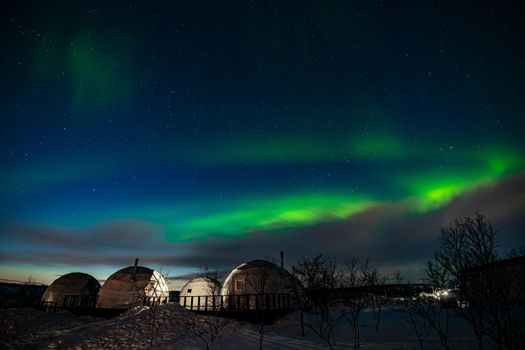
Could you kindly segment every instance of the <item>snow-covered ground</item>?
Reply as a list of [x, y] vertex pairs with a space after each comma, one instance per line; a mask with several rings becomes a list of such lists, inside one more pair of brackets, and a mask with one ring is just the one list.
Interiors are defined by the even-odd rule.
[[[206, 349], [205, 343], [196, 334], [208, 335], [208, 325], [227, 321], [209, 316], [201, 316], [190, 312], [175, 304], [167, 304], [153, 310], [146, 307], [135, 308], [111, 320], [96, 318], [75, 316], [65, 311], [59, 311], [55, 314], [48, 314], [31, 309], [8, 309], [0, 310], [1, 321], [0, 348], [5, 349], [60, 349], [194, 349]], [[382, 313], [382, 320], [379, 331], [375, 331], [375, 323], [371, 312], [365, 312], [362, 319], [361, 336], [361, 349], [419, 349], [418, 343], [413, 331], [400, 313], [392, 310]], [[263, 349], [325, 349], [328, 347], [312, 332], [306, 329], [306, 336], [301, 336], [297, 313], [292, 313], [275, 322], [272, 326], [265, 326]], [[259, 325], [230, 321], [214, 343], [213, 349], [235, 350], [259, 349]], [[478, 348], [468, 326], [462, 320], [453, 317], [451, 321], [450, 334], [452, 349], [473, 349]], [[352, 349], [352, 338], [349, 324], [343, 323], [336, 328], [337, 349]], [[425, 349], [440, 349], [438, 337], [430, 337], [425, 344]]]

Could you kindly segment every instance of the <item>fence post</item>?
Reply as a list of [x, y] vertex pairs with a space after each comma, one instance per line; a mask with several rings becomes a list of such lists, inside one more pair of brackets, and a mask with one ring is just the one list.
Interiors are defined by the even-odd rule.
[[190, 310], [193, 310], [193, 301], [194, 297], [192, 296], [191, 295], [190, 306]]

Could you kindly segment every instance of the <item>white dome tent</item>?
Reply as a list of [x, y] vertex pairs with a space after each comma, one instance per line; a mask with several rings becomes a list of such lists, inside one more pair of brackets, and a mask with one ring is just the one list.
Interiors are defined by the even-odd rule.
[[43, 302], [54, 303], [60, 307], [87, 307], [94, 306], [99, 291], [101, 287], [99, 282], [92, 276], [86, 273], [74, 272], [62, 276], [55, 280], [45, 291], [41, 299]]
[[[273, 263], [263, 260], [255, 260], [242, 264], [233, 270], [228, 276], [224, 282], [221, 293], [226, 299], [225, 303], [228, 308], [243, 308], [254, 309], [283, 307], [283, 302], [289, 303], [289, 296], [293, 294], [294, 289], [291, 274], [284, 269], [279, 267]], [[286, 296], [286, 301], [281, 300]], [[277, 307], [275, 299], [277, 297]]]
[[179, 298], [181, 306], [191, 309], [195, 309], [195, 308], [204, 310], [218, 305], [218, 297], [221, 291], [221, 285], [219, 281], [209, 276], [201, 276], [192, 279], [185, 284], [181, 290]]
[[168, 286], [160, 273], [149, 268], [135, 265], [124, 268], [114, 273], [107, 279], [100, 290], [97, 305], [98, 308], [118, 309], [125, 309], [140, 305], [153, 305], [167, 303], [169, 296]]

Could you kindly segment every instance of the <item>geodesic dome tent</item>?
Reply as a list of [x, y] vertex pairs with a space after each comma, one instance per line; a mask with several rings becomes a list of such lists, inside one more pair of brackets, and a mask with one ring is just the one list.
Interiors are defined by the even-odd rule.
[[101, 287], [100, 283], [92, 276], [88, 274], [78, 272], [74, 272], [62, 276], [55, 280], [46, 290], [43, 295], [41, 300], [45, 302], [52, 302], [62, 307], [91, 307], [95, 305], [97, 299], [97, 295]]
[[[279, 267], [273, 263], [263, 260], [255, 260], [242, 264], [233, 270], [228, 276], [224, 282], [221, 294], [226, 297], [226, 303], [228, 307], [232, 308], [232, 303], [236, 303], [236, 307], [252, 309], [267, 308], [275, 308], [275, 297], [279, 298], [277, 304], [281, 305], [283, 296], [292, 296], [294, 290], [293, 279], [290, 273], [284, 269]], [[290, 298], [286, 298], [287, 308], [290, 304]], [[242, 297], [234, 298], [237, 296], [244, 295], [247, 297]], [[253, 297], [248, 296], [253, 294]]]
[[221, 290], [221, 286], [220, 282], [211, 277], [205, 276], [203, 277], [197, 277], [192, 279], [185, 284], [181, 290], [180, 296], [196, 296], [215, 295], [219, 295]]
[[197, 308], [201, 309], [205, 309], [205, 306], [213, 306], [218, 304], [216, 296], [219, 296], [221, 291], [221, 286], [220, 282], [213, 278], [208, 276], [200, 276], [192, 279], [185, 284], [181, 290], [179, 297], [180, 304], [188, 308], [193, 309]]
[[236, 268], [229, 274], [224, 283], [221, 293], [222, 295], [235, 294], [255, 294], [288, 293], [293, 292], [292, 277], [286, 270], [279, 267], [275, 264], [264, 260], [254, 260], [243, 264]]
[[140, 305], [154, 305], [167, 303], [169, 297], [169, 293], [167, 285], [161, 274], [149, 268], [141, 266], [129, 266], [114, 273], [107, 279], [100, 290], [97, 304], [97, 308], [125, 309]]

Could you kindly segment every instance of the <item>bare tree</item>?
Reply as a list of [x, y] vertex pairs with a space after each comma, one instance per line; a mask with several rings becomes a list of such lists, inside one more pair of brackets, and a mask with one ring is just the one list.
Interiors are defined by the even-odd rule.
[[299, 313], [300, 323], [299, 323], [301, 335], [304, 337], [305, 335], [305, 330], [304, 315], [306, 311], [310, 304], [307, 295], [307, 291], [300, 280], [296, 277], [296, 270], [295, 266], [292, 266], [292, 271], [293, 275], [291, 280], [293, 289], [292, 291], [294, 299], [297, 304], [297, 308]]
[[[425, 349], [424, 348], [425, 341], [434, 331], [440, 339], [441, 346], [445, 349], [449, 349], [449, 339], [448, 334], [450, 317], [448, 308], [442, 308], [432, 294], [410, 285], [410, 284], [404, 285], [402, 297], [399, 301], [402, 307], [401, 311], [405, 320], [413, 329], [421, 350]], [[402, 278], [399, 271], [394, 274], [394, 280], [398, 285], [402, 285]]]
[[206, 350], [212, 349], [216, 343], [216, 341], [220, 338], [220, 334], [224, 331], [231, 321], [225, 318], [221, 318], [217, 315], [210, 315], [200, 316], [196, 317], [190, 320], [189, 326], [192, 331], [194, 337], [198, 338], [200, 340], [205, 344]]
[[452, 224], [447, 227], [442, 227], [438, 238], [439, 248], [434, 254], [432, 260], [428, 263], [427, 270], [424, 272], [429, 280], [442, 287], [455, 288], [459, 288], [460, 274], [466, 269], [496, 261], [498, 258], [496, 251], [497, 245], [497, 241], [496, 237], [498, 232], [492, 228], [491, 224], [486, 222], [484, 216], [477, 212], [475, 217], [469, 217], [454, 220]]
[[[438, 238], [439, 246], [424, 271], [424, 279], [438, 288], [449, 289], [459, 289], [461, 293], [461, 306], [454, 311], [470, 324], [478, 342], [478, 349], [482, 350], [487, 339], [492, 339], [500, 348], [513, 349], [522, 349], [525, 342], [523, 327], [525, 311], [523, 305], [523, 281], [525, 276], [523, 258], [506, 262], [498, 262], [499, 257], [497, 251], [498, 244], [497, 239], [497, 232], [481, 213], [476, 212], [474, 216], [454, 220], [449, 226], [441, 228]], [[515, 250], [514, 254], [519, 254], [519, 250]]]
[[305, 307], [308, 305], [312, 307], [311, 313], [304, 314], [305, 318], [301, 318], [305, 326], [312, 331], [332, 349], [336, 344], [336, 340], [334, 334], [334, 329], [337, 323], [337, 318], [334, 314], [336, 304], [336, 300], [333, 290], [339, 286], [340, 274], [338, 270], [336, 261], [322, 254], [319, 254], [310, 259], [302, 258], [300, 262], [293, 269], [293, 273], [296, 280], [300, 283], [299, 304]]
[[[147, 315], [144, 320], [144, 327], [135, 331], [139, 332], [146, 331], [149, 337], [148, 342], [148, 349], [154, 349], [164, 323], [169, 317], [169, 311], [165, 308], [159, 307], [167, 302], [167, 296], [163, 294], [161, 282], [157, 277], [155, 272], [146, 280], [143, 278], [137, 278], [134, 272], [131, 278], [131, 287], [133, 290], [133, 300], [128, 304], [128, 308], [136, 308], [143, 307], [144, 311]], [[116, 327], [112, 328], [112, 332], [118, 344], [121, 344]], [[165, 277], [158, 273], [163, 278]]]
[[364, 310], [372, 301], [370, 291], [366, 288], [374, 285], [378, 277], [378, 273], [377, 269], [372, 269], [369, 265], [368, 259], [361, 261], [358, 257], [354, 257], [345, 261], [342, 281], [342, 285], [347, 291], [348, 295], [344, 297], [338, 305], [342, 317], [351, 324], [354, 347], [356, 350], [360, 344], [359, 330], [360, 324], [360, 318]]
[[189, 325], [193, 332], [194, 337], [200, 339], [205, 345], [207, 350], [212, 349], [216, 342], [220, 337], [220, 335], [226, 328], [230, 324], [230, 320], [226, 318], [220, 317], [220, 314], [218, 298], [221, 298], [220, 291], [221, 287], [218, 281], [221, 277], [221, 274], [218, 269], [213, 269], [207, 268], [199, 275], [203, 278], [207, 280], [206, 290], [207, 309], [213, 310], [210, 314], [192, 319]]
[[[422, 316], [431, 314], [423, 310], [427, 305], [416, 299], [412, 292], [408, 296], [406, 291], [400, 299], [402, 307], [401, 312], [403, 313], [405, 320], [413, 329], [421, 349], [422, 350], [424, 349], [424, 342], [430, 335], [432, 331], [432, 322]], [[396, 271], [393, 275], [394, 282], [399, 286], [403, 283], [403, 279], [401, 275], [400, 271]]]
[[[492, 228], [491, 224], [486, 222], [485, 217], [477, 212], [474, 217], [468, 217], [454, 220], [449, 226], [441, 228], [438, 238], [439, 247], [434, 253], [432, 260], [428, 262], [426, 268], [423, 272], [423, 277], [427, 282], [440, 289], [459, 289], [462, 272], [473, 267], [490, 263], [496, 261], [498, 257], [496, 252], [497, 244], [497, 231]], [[470, 323], [478, 341], [478, 349], [483, 349], [483, 339], [487, 332], [486, 316], [488, 309], [487, 304], [480, 304], [457, 309], [459, 315]], [[478, 287], [481, 281], [477, 281]]]
[[437, 315], [434, 303], [426, 299], [416, 299], [408, 298], [403, 301], [403, 312], [405, 320], [413, 329], [421, 349], [422, 350], [424, 349], [424, 342], [430, 335], [435, 324]]
[[[267, 296], [269, 296], [278, 292], [280, 287], [279, 285], [280, 281], [273, 276], [275, 272], [273, 268], [266, 266], [259, 266], [252, 269], [246, 277], [247, 286], [251, 291], [255, 292], [256, 304], [262, 304], [262, 308], [258, 310], [259, 321], [257, 327], [259, 335], [259, 349], [262, 350], [264, 338], [267, 331], [269, 326], [266, 324], [268, 313], [271, 309], [271, 305]], [[251, 305], [247, 305], [248, 309]]]
[[383, 310], [383, 306], [387, 304], [388, 300], [386, 292], [383, 288], [389, 278], [389, 274], [384, 274], [380, 273], [376, 267], [370, 273], [370, 279], [369, 283], [371, 287], [375, 287], [376, 288], [374, 292], [371, 296], [371, 304], [375, 322], [375, 330], [379, 331], [380, 322]]
[[139, 290], [135, 281], [135, 285], [139, 298], [142, 296], [143, 300], [143, 305], [147, 306], [151, 317], [150, 326], [151, 327], [150, 336], [149, 349], [153, 349], [158, 338], [164, 320], [169, 316], [167, 312], [166, 308], [160, 308], [161, 304], [165, 304], [168, 300], [163, 300], [164, 297], [160, 289], [160, 281], [156, 279], [155, 272], [148, 281], [143, 290]]
[[206, 280], [207, 280], [206, 291], [208, 297], [207, 300], [207, 306], [213, 310], [218, 309], [220, 302], [221, 285], [219, 281], [223, 274], [216, 268], [212, 268], [206, 267], [202, 273], [198, 275]]

